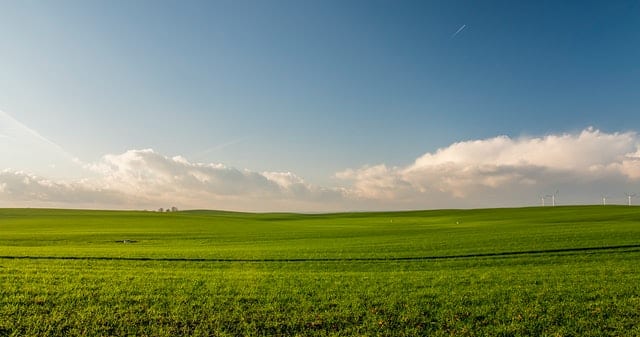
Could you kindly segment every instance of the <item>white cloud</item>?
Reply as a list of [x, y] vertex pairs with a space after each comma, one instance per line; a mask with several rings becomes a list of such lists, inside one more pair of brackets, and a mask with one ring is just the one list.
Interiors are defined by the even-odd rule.
[[[532, 199], [535, 194], [561, 187], [578, 193], [587, 189], [613, 189], [620, 190], [635, 185], [640, 178], [640, 161], [639, 138], [635, 132], [617, 133], [605, 133], [589, 127], [578, 134], [549, 135], [544, 137], [525, 137], [514, 139], [502, 136], [481, 140], [459, 142], [417, 158], [413, 164], [406, 167], [366, 166], [356, 170], [351, 169], [338, 173], [336, 177], [350, 182], [349, 194], [362, 200], [369, 199], [406, 200], [408, 205], [435, 205], [439, 207], [466, 206], [491, 206], [490, 202], [500, 202], [494, 206], [521, 204]], [[571, 196], [577, 201], [579, 196]]]
[[184, 207], [225, 208], [249, 210], [290, 209], [295, 208], [313, 210], [318, 209], [317, 201], [340, 197], [339, 191], [317, 187], [307, 183], [301, 178], [290, 172], [265, 172], [261, 173], [248, 170], [241, 170], [221, 164], [205, 163], [192, 163], [180, 156], [172, 157], [164, 156], [150, 149], [144, 150], [131, 150], [122, 154], [104, 156], [101, 162], [91, 165], [89, 168], [101, 174], [99, 184], [106, 188], [121, 191], [146, 198], [148, 203], [172, 202]]
[[503, 136], [486, 139], [459, 142], [417, 158], [413, 164], [402, 167], [391, 167], [383, 164], [345, 170], [334, 175], [343, 185], [336, 187], [322, 187], [311, 184], [292, 172], [259, 172], [234, 168], [221, 164], [192, 162], [181, 156], [168, 157], [149, 149], [106, 155], [98, 162], [84, 166], [89, 173], [82, 179], [62, 181], [14, 170], [0, 171], [0, 201], [7, 206], [30, 206], [118, 208], [151, 208], [166, 207], [223, 209], [257, 211], [319, 211], [400, 209], [421, 208], [509, 206], [530, 205], [539, 202], [539, 195], [561, 190], [559, 203], [597, 203], [601, 194], [608, 194], [612, 202], [619, 193], [621, 203], [625, 191], [640, 187], [640, 139], [635, 132], [607, 133], [590, 128], [578, 133], [514, 138]]
[[0, 172], [0, 199], [5, 206], [13, 206], [18, 207], [31, 206], [38, 207], [59, 206], [63, 205], [79, 207], [117, 207], [132, 201], [132, 199], [118, 191], [112, 190], [106, 190], [83, 181], [72, 182], [54, 181], [27, 173], [19, 171], [4, 170]]
[[410, 169], [416, 169], [450, 163], [479, 166], [487, 165], [506, 166], [533, 166], [559, 169], [583, 171], [603, 165], [620, 162], [630, 154], [637, 151], [637, 135], [631, 132], [606, 134], [592, 128], [588, 128], [578, 134], [551, 135], [539, 138], [525, 138], [513, 139], [503, 136], [482, 140], [469, 141], [456, 143], [433, 154], [428, 153], [417, 159]]
[[307, 183], [301, 178], [290, 172], [266, 172], [262, 173], [228, 167], [222, 164], [202, 163], [192, 163], [180, 156], [168, 157], [149, 149], [143, 150], [132, 150], [116, 155], [106, 155], [97, 163], [86, 165], [87, 169], [97, 173], [99, 177], [70, 182], [54, 181], [19, 171], [6, 170], [0, 173], [0, 199], [6, 204], [31, 206], [93, 207], [97, 205], [116, 208], [152, 208], [172, 206], [183, 208], [201, 208], [261, 211], [276, 210], [296, 210], [317, 211], [327, 207], [336, 207], [343, 194], [339, 190], [322, 188]]
[[399, 174], [401, 170], [398, 168], [389, 168], [384, 164], [373, 166], [366, 166], [356, 170], [350, 169], [337, 173], [336, 177], [343, 180], [349, 180], [353, 182], [353, 185], [347, 189], [349, 196], [353, 198], [392, 199], [399, 199], [405, 191], [412, 189], [412, 185]]

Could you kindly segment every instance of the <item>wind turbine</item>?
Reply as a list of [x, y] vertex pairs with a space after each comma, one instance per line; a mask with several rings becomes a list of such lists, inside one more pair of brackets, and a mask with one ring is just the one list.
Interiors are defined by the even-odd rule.
[[628, 201], [628, 206], [631, 206], [631, 198], [636, 197], [637, 194], [636, 193], [630, 194], [632, 193], [625, 193], [626, 197], [627, 195]]
[[552, 206], [555, 206], [555, 200], [559, 193], [559, 190], [556, 190], [556, 192], [550, 195], [546, 195], [545, 197], [550, 197], [552, 201]]
[[607, 195], [603, 195], [601, 196], [602, 198], [603, 206], [606, 206], [606, 200], [608, 196]]
[[541, 195], [540, 196], [541, 202], [541, 206], [544, 207], [545, 205], [545, 197], [547, 196]]

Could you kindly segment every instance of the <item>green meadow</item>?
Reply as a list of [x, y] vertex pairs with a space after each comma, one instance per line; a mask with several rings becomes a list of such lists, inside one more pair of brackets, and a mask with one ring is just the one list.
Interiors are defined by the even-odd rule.
[[28, 209], [0, 209], [0, 336], [490, 336], [640, 336], [640, 208], [623, 206], [570, 206], [565, 207], [328, 214], [256, 214], [209, 211], [184, 211], [171, 213]]

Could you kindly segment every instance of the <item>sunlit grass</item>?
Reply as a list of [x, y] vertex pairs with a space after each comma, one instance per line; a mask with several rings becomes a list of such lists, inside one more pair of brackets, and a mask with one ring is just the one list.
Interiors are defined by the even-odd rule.
[[[171, 213], [34, 210], [0, 210], [0, 255], [7, 257], [0, 259], [0, 336], [82, 335], [86, 336], [133, 335], [143, 336], [356, 335], [417, 336], [640, 336], [640, 276], [640, 212], [634, 207], [592, 207], [577, 207], [319, 215], [188, 212]], [[438, 257], [541, 250], [535, 254], [432, 259]], [[137, 258], [202, 258], [206, 261], [141, 261]], [[549, 250], [615, 246], [628, 247], [600, 250], [545, 252]], [[24, 257], [86, 257], [82, 260], [10, 259]], [[211, 262], [206, 259], [255, 260], [247, 262]], [[107, 257], [123, 257], [131, 260], [95, 260]], [[421, 260], [383, 260], [418, 256]], [[352, 258], [381, 258], [374, 261], [359, 261]]]

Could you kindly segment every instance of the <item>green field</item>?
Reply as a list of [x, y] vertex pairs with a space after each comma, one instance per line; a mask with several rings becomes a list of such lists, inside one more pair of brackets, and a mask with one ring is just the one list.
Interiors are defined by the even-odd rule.
[[621, 206], [579, 206], [561, 207], [372, 213], [314, 214], [257, 214], [205, 211], [190, 211], [170, 213], [23, 209], [0, 209], [0, 336], [296, 336], [640, 336], [640, 208]]

